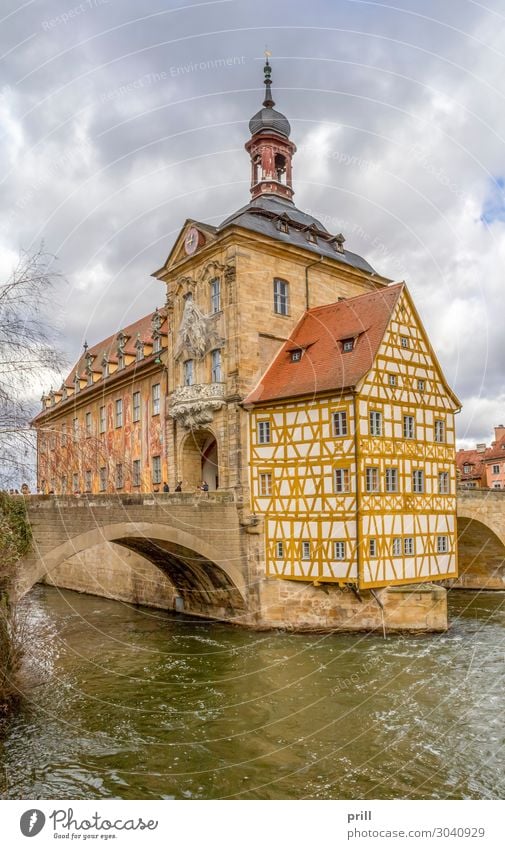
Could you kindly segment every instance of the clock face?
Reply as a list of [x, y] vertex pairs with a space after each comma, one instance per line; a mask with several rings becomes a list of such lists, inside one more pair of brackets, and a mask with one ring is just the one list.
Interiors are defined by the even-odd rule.
[[186, 254], [189, 255], [193, 254], [201, 243], [201, 235], [195, 227], [191, 227], [187, 233], [184, 245]]

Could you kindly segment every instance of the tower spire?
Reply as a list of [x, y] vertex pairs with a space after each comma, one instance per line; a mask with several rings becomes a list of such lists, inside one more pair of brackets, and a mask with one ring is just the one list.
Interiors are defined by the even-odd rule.
[[275, 104], [272, 96], [271, 87], [272, 82], [271, 77], [271, 66], [269, 62], [269, 58], [272, 53], [266, 48], [265, 53], [266, 60], [264, 68], [265, 98], [263, 102], [263, 106], [268, 108], [272, 108]]

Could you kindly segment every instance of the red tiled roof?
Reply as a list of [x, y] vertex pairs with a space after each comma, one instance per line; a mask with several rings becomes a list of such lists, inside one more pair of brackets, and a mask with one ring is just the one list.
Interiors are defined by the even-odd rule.
[[[371, 368], [394, 308], [404, 288], [404, 283], [398, 283], [376, 291], [308, 310], [294, 329], [289, 340], [285, 343], [255, 388], [245, 400], [243, 404], [256, 404], [283, 398], [302, 396], [354, 387]], [[342, 340], [355, 339], [352, 351], [343, 352]], [[291, 351], [298, 348], [304, 351], [300, 361], [292, 362]]]
[[[469, 450], [459, 449], [456, 454], [456, 465], [461, 474], [461, 480], [473, 480], [483, 478], [484, 471], [483, 466], [483, 461], [487, 458], [489, 449], [482, 451], [478, 451], [475, 449], [467, 449]], [[472, 467], [470, 471], [466, 473], [462, 471], [466, 464]]]

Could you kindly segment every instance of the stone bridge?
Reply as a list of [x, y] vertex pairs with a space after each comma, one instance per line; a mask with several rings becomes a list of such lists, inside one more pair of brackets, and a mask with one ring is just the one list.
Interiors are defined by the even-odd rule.
[[461, 488], [458, 492], [457, 510], [459, 578], [451, 582], [451, 586], [478, 589], [505, 589], [505, 490], [485, 489], [467, 490]]
[[27, 511], [33, 534], [33, 550], [20, 564], [13, 594], [18, 599], [38, 581], [136, 603], [143, 603], [246, 624], [254, 620], [255, 603], [254, 588], [258, 583], [254, 575], [248, 574], [251, 545], [244, 544], [244, 534], [258, 532], [254, 520], [242, 520], [242, 511], [230, 492], [200, 494], [106, 495], [83, 497], [31, 496], [27, 501]]

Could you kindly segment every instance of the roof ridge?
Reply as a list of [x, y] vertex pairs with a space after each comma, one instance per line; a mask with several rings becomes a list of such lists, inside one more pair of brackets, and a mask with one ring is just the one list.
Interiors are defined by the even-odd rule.
[[384, 296], [387, 292], [391, 292], [397, 288], [405, 287], [406, 283], [403, 281], [369, 291], [350, 297], [341, 298], [323, 305], [312, 307], [305, 311], [305, 314], [319, 312], [340, 304], [354, 302], [366, 297], [371, 297], [379, 295]]

